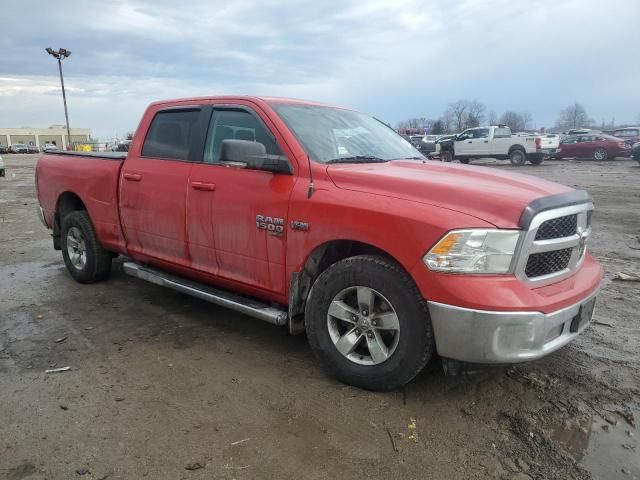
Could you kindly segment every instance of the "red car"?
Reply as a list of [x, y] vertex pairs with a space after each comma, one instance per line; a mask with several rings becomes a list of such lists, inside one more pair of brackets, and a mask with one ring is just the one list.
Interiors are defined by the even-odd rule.
[[[59, 250], [72, 277], [83, 284], [108, 278], [114, 256], [124, 255], [123, 272], [290, 329], [291, 334], [304, 333], [326, 371], [346, 382], [368, 389], [392, 390], [410, 381], [437, 352], [446, 362], [511, 363], [541, 358], [575, 339], [591, 319], [603, 269], [588, 251], [593, 203], [588, 193], [537, 178], [486, 168], [423, 160], [419, 152], [380, 121], [352, 110], [296, 100], [249, 97], [204, 97], [153, 103], [145, 113], [127, 152], [47, 152], [39, 158], [35, 175], [42, 222], [53, 231], [53, 247]], [[217, 309], [211, 311], [212, 322], [221, 315]]]
[[572, 135], [564, 138], [561, 142], [560, 151], [556, 156], [558, 158], [567, 158], [571, 157], [580, 158], [592, 158], [596, 160], [601, 160], [612, 159], [619, 156], [629, 156], [631, 151], [630, 146], [620, 139], [606, 134], [589, 134], [585, 135]]

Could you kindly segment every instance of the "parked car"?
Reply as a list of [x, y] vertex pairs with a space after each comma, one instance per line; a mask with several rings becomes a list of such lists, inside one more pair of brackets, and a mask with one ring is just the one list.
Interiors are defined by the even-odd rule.
[[436, 143], [439, 135], [425, 135], [422, 139], [421, 144], [417, 147], [421, 152], [429, 157], [438, 156], [440, 151], [440, 146]]
[[631, 146], [640, 141], [640, 127], [626, 127], [615, 130], [611, 135], [619, 138], [629, 145]]
[[604, 134], [591, 134], [589, 135], [572, 135], [564, 138], [561, 143], [560, 150], [556, 155], [557, 158], [592, 158], [600, 161], [608, 159], [612, 159], [619, 156], [629, 156], [631, 147], [620, 139], [615, 137]]
[[9, 148], [4, 145], [0, 144], [0, 154], [5, 154], [9, 153]]
[[20, 154], [21, 153], [28, 153], [28, 146], [23, 143], [18, 143], [10, 146], [9, 149], [10, 153]]
[[632, 158], [640, 163], [640, 142], [634, 144], [632, 148]]
[[501, 171], [414, 160], [421, 155], [395, 132], [368, 115], [351, 110], [286, 99], [226, 96], [164, 101], [151, 104], [145, 112], [128, 153], [47, 152], [38, 159], [35, 176], [41, 221], [52, 230], [53, 248], [61, 250], [67, 270], [76, 281], [87, 284], [108, 278], [114, 256], [124, 255], [123, 272], [288, 328], [291, 334], [304, 333], [321, 365], [333, 376], [358, 387], [385, 391], [400, 387], [414, 378], [437, 352], [446, 362], [511, 363], [539, 358], [574, 340], [590, 322], [604, 270], [588, 251], [593, 203], [588, 193], [538, 178]]
[[542, 149], [542, 143], [540, 137], [518, 136], [512, 135], [510, 128], [504, 124], [494, 126], [470, 128], [457, 135], [448, 143], [441, 142], [441, 159], [446, 162], [457, 159], [466, 164], [473, 158], [486, 158], [509, 159], [513, 165], [523, 165], [527, 160], [531, 163], [537, 165], [541, 163], [546, 156]]
[[128, 152], [131, 142], [131, 140], [127, 140], [119, 142], [115, 150], [115, 151], [120, 152]]
[[6, 174], [5, 169], [4, 163], [2, 158], [0, 155], [0, 177], [5, 177]]
[[44, 143], [46, 144], [42, 147], [42, 151], [45, 152], [55, 151], [58, 149], [56, 144], [50, 143]]

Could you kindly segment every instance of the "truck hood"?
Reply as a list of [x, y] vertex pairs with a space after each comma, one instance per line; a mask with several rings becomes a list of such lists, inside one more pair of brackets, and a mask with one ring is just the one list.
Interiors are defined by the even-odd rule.
[[525, 207], [534, 200], [543, 197], [571, 191], [569, 187], [530, 176], [505, 172], [492, 168], [460, 165], [431, 161], [398, 160], [385, 163], [367, 164], [335, 164], [327, 166], [327, 173], [337, 188], [375, 194], [427, 204], [467, 214], [488, 222], [500, 228], [518, 228], [518, 223]]

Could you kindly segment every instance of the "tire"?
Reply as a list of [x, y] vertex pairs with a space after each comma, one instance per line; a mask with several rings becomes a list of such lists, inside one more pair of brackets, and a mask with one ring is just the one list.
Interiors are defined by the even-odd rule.
[[5, 169], [0, 169], [0, 177], [5, 177]]
[[451, 162], [453, 159], [453, 154], [451, 150], [443, 150], [440, 155], [441, 161], [446, 162]]
[[[369, 255], [361, 255], [339, 261], [320, 274], [311, 289], [305, 311], [305, 324], [308, 340], [313, 352], [327, 373], [350, 385], [370, 390], [385, 391], [396, 389], [411, 381], [425, 366], [435, 351], [432, 328], [427, 306], [410, 277], [397, 265], [381, 257]], [[373, 309], [373, 316], [363, 309], [361, 299]], [[385, 317], [386, 328], [380, 327], [381, 315]], [[329, 315], [330, 307], [342, 316]], [[344, 354], [338, 349], [341, 342]], [[348, 338], [352, 339], [346, 343], [341, 341]], [[373, 292], [372, 297], [367, 296], [367, 292]], [[370, 343], [376, 348], [370, 349]]]
[[594, 160], [599, 161], [607, 160], [609, 157], [608, 152], [603, 148], [599, 148], [594, 151], [592, 156]]
[[79, 283], [94, 283], [107, 279], [110, 273], [113, 255], [100, 245], [87, 211], [81, 210], [70, 212], [63, 218], [60, 237], [62, 253], [65, 264], [72, 277]]
[[459, 159], [460, 163], [465, 164], [469, 164], [470, 162], [470, 158], [461, 158]]
[[544, 157], [541, 155], [534, 154], [528, 156], [528, 161], [533, 165], [539, 165], [543, 163]]
[[526, 161], [526, 153], [520, 148], [514, 148], [509, 154], [509, 159], [512, 165], [517, 166], [523, 166]]

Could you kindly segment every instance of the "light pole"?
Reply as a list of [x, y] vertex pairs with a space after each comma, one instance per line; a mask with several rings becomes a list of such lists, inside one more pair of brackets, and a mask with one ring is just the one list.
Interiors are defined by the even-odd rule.
[[64, 106], [66, 123], [66, 127], [68, 135], [69, 145], [71, 144], [71, 136], [69, 122], [68, 113], [64, 83], [62, 70], [61, 61], [71, 55], [71, 52], [65, 49], [61, 48], [57, 51], [56, 51], [51, 48], [46, 48], [46, 52], [56, 58], [58, 62], [62, 91]]

